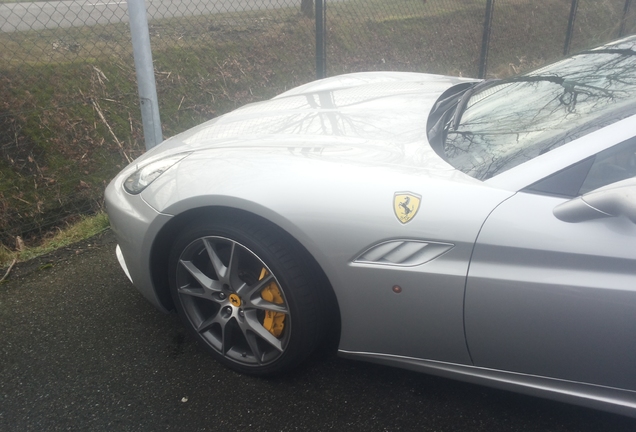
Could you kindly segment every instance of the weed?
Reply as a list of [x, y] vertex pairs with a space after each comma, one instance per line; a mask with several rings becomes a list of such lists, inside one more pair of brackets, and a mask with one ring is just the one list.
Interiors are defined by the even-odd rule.
[[0, 268], [6, 268], [14, 261], [25, 261], [72, 244], [93, 236], [102, 232], [109, 227], [108, 217], [103, 211], [92, 216], [84, 216], [64, 229], [59, 228], [55, 233], [49, 233], [41, 242], [38, 246], [30, 247], [25, 247], [20, 251], [11, 251], [5, 245], [0, 245]]

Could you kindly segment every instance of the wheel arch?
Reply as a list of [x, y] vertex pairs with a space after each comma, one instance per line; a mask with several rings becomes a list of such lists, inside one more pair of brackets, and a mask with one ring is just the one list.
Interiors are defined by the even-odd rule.
[[319, 284], [327, 288], [326, 291], [329, 295], [323, 308], [331, 314], [329, 320], [330, 326], [327, 338], [327, 343], [331, 349], [337, 347], [340, 335], [340, 310], [336, 296], [331, 283], [325, 272], [318, 262], [305, 246], [286, 230], [280, 226], [263, 217], [248, 211], [236, 208], [223, 206], [205, 206], [190, 209], [178, 214], [165, 224], [157, 234], [151, 247], [150, 260], [150, 269], [153, 288], [162, 306], [168, 310], [174, 310], [174, 305], [170, 292], [168, 278], [168, 264], [171, 249], [178, 234], [189, 224], [198, 219], [205, 217], [214, 218], [231, 216], [238, 218], [248, 218], [270, 226], [278, 231], [301, 252], [306, 263], [313, 272]]

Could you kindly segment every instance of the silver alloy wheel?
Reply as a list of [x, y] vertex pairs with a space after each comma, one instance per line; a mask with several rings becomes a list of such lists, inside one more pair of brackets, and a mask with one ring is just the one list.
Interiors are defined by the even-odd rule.
[[[179, 256], [176, 272], [176, 283], [178, 298], [189, 322], [207, 344], [222, 356], [245, 366], [264, 366], [276, 361], [285, 351], [289, 342], [292, 322], [290, 312], [283, 288], [275, 276], [260, 258], [245, 246], [234, 240], [219, 236], [205, 236], [192, 241]], [[277, 322], [277, 326], [272, 325], [273, 321]]]

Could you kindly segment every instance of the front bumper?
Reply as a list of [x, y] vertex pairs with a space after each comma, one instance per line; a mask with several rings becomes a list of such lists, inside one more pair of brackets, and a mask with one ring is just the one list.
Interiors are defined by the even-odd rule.
[[168, 312], [161, 303], [156, 293], [152, 278], [151, 257], [151, 252], [154, 240], [161, 229], [173, 216], [158, 212], [146, 203], [140, 195], [131, 195], [125, 192], [121, 184], [121, 178], [117, 177], [110, 183], [105, 192], [106, 210], [108, 214], [111, 226], [118, 243], [116, 252], [118, 260], [124, 271], [135, 287], [156, 307], [161, 311]]

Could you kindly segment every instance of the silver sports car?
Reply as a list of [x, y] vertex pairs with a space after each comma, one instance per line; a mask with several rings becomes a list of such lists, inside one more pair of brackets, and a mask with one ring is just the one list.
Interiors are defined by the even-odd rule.
[[264, 102], [251, 104], [166, 140], [124, 169], [106, 189], [106, 206], [118, 242], [117, 257], [130, 280], [150, 302], [163, 311], [176, 310], [195, 338], [221, 362], [238, 371], [259, 375], [279, 373], [299, 364], [316, 350], [336, 347], [341, 356], [395, 366], [636, 416], [636, 37], [629, 37], [510, 79], [484, 81], [416, 73], [377, 72], [346, 75], [309, 83]]

